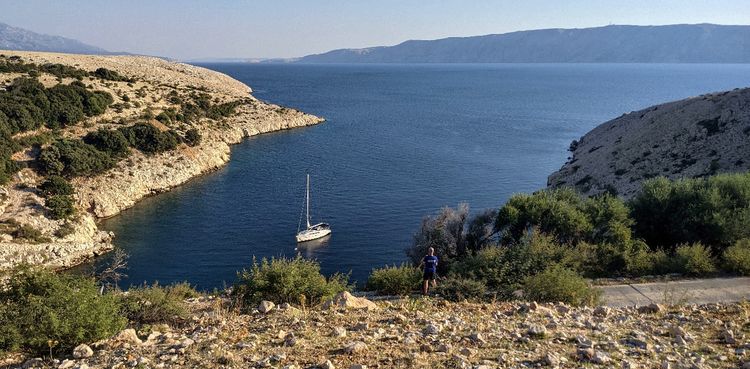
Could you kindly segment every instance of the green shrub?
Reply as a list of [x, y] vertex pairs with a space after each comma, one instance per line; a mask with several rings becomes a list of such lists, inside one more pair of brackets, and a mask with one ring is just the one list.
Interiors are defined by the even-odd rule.
[[723, 259], [726, 269], [731, 272], [746, 276], [750, 275], [750, 238], [739, 240], [725, 250], [723, 254]]
[[376, 291], [380, 294], [391, 295], [407, 295], [419, 288], [422, 277], [420, 270], [410, 265], [403, 264], [400, 266], [387, 266], [373, 270], [370, 275], [367, 282], [367, 287], [369, 290]]
[[587, 281], [574, 271], [558, 265], [554, 265], [547, 268], [540, 273], [526, 278], [523, 286], [526, 298], [533, 301], [546, 302], [562, 302], [577, 306], [584, 305], [595, 305], [599, 300], [601, 292], [589, 285]]
[[179, 142], [176, 134], [171, 131], [163, 132], [149, 123], [138, 123], [132, 126], [118, 129], [128, 141], [131, 146], [147, 154], [153, 154], [175, 149]]
[[542, 233], [554, 235], [558, 242], [574, 245], [584, 241], [595, 244], [606, 243], [617, 245], [624, 245], [631, 241], [630, 227], [633, 222], [629, 215], [628, 209], [622, 200], [607, 194], [592, 198], [585, 198], [570, 188], [552, 190], [542, 190], [530, 195], [526, 194], [513, 195], [500, 209], [494, 227], [503, 233], [504, 240], [509, 243], [518, 242], [531, 227]]
[[576, 249], [557, 243], [554, 237], [537, 233], [532, 233], [523, 237], [518, 244], [502, 247], [489, 247], [472, 256], [468, 256], [461, 259], [452, 265], [450, 275], [458, 279], [471, 279], [480, 281], [498, 292], [505, 297], [510, 297], [513, 291], [521, 287], [526, 277], [536, 274], [553, 264], [561, 264], [576, 270], [580, 268], [582, 257]]
[[129, 147], [129, 143], [125, 136], [119, 130], [109, 130], [101, 128], [96, 131], [88, 133], [83, 139], [85, 143], [93, 146], [99, 150], [108, 153], [111, 157], [118, 158], [122, 158], [128, 156], [130, 152]]
[[128, 291], [121, 294], [120, 297], [122, 314], [127, 317], [129, 321], [139, 325], [163, 323], [174, 324], [187, 317], [188, 311], [184, 300], [190, 297], [194, 297], [199, 294], [187, 283], [182, 283], [171, 286], [163, 287], [156, 284], [149, 286], [131, 287]]
[[465, 278], [454, 277], [450, 277], [444, 280], [441, 280], [438, 284], [435, 292], [447, 300], [452, 301], [475, 300], [480, 300], [484, 298], [487, 288], [483, 282]]
[[59, 175], [70, 178], [80, 176], [92, 176], [103, 172], [113, 167], [116, 162], [105, 152], [100, 151], [95, 147], [79, 140], [67, 139], [59, 139], [49, 146], [43, 149], [38, 159], [41, 170], [48, 175]]
[[451, 265], [449, 275], [462, 279], [470, 279], [480, 281], [486, 284], [487, 287], [494, 289], [501, 288], [503, 284], [508, 282], [507, 274], [508, 266], [507, 254], [508, 248], [496, 246], [491, 246], [483, 249], [474, 254], [470, 254]]
[[185, 132], [185, 143], [192, 147], [199, 145], [202, 137], [199, 131], [195, 128], [191, 128]]
[[13, 272], [5, 289], [0, 290], [0, 334], [0, 350], [8, 350], [21, 349], [36, 354], [49, 354], [50, 350], [49, 341], [54, 342], [52, 349], [56, 352], [64, 352], [69, 353], [72, 348], [82, 343], [89, 343], [109, 337], [124, 328], [126, 321], [119, 315], [117, 299], [110, 295], [100, 296], [97, 286], [93, 279], [71, 274], [60, 274], [40, 269], [21, 268]]
[[259, 264], [254, 260], [251, 269], [245, 269], [238, 274], [238, 280], [234, 287], [234, 296], [246, 306], [253, 307], [262, 300], [269, 300], [278, 303], [300, 303], [318, 304], [340, 292], [348, 290], [348, 275], [335, 274], [328, 279], [320, 273], [320, 266], [317, 261], [303, 259], [299, 256], [293, 259], [281, 258], [263, 259]]
[[66, 195], [53, 195], [46, 198], [45, 204], [49, 210], [50, 217], [56, 220], [67, 219], [75, 214], [75, 202], [72, 196]]
[[60, 176], [52, 175], [47, 178], [39, 187], [42, 196], [47, 197], [57, 195], [74, 195], [74, 189], [68, 180]]
[[125, 77], [119, 74], [118, 72], [101, 67], [92, 72], [91, 75], [105, 80], [114, 81], [118, 81], [129, 82], [131, 83], [136, 81], [134, 79]]
[[750, 237], [750, 173], [742, 174], [725, 174], [699, 179], [686, 179], [671, 181], [665, 178], [653, 179], [645, 182], [642, 189], [631, 202], [632, 215], [636, 222], [634, 229], [637, 236], [643, 239], [652, 247], [664, 247], [671, 251], [679, 244], [698, 242], [711, 246], [717, 255], [739, 239]]
[[9, 226], [13, 230], [9, 233], [15, 238], [18, 239], [22, 239], [32, 243], [45, 243], [51, 241], [49, 237], [44, 236], [42, 232], [30, 225], [26, 224], [18, 224], [14, 222], [10, 222]]
[[695, 243], [691, 244], [685, 244], [678, 246], [675, 252], [674, 259], [675, 264], [678, 271], [685, 274], [694, 276], [712, 273], [716, 271], [715, 263], [708, 248], [699, 243]]

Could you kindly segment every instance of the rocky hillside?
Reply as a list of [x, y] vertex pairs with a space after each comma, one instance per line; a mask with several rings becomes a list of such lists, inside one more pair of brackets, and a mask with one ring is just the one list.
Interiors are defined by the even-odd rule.
[[[57, 64], [91, 72], [101, 68], [120, 73], [118, 79], [83, 78], [83, 85], [92, 90], [110, 94], [114, 101], [103, 114], [87, 118], [80, 123], [53, 130], [44, 127], [15, 135], [13, 139], [28, 145], [13, 155], [13, 159], [25, 167], [14, 174], [10, 182], [0, 187], [0, 271], [21, 263], [39, 264], [54, 267], [69, 267], [112, 248], [113, 235], [97, 230], [96, 219], [115, 215], [147, 196], [168, 190], [202, 174], [223, 166], [230, 158], [230, 145], [240, 142], [243, 138], [262, 133], [317, 124], [323, 119], [294, 110], [262, 102], [252, 98], [250, 87], [223, 74], [198, 67], [165, 61], [157, 58], [129, 56], [90, 56], [65, 54], [5, 51], [0, 50], [4, 57], [38, 65]], [[39, 187], [45, 176], [38, 168], [39, 153], [52, 143], [61, 140], [76, 140], [96, 130], [115, 131], [125, 129], [136, 124], [147, 125], [181, 140], [174, 148], [163, 152], [149, 153], [133, 148], [126, 149], [128, 155], [102, 174], [77, 176], [70, 179], [74, 189], [76, 216], [66, 220], [50, 218], [49, 206]], [[46, 87], [74, 84], [76, 79], [55, 77], [46, 73], [34, 73], [36, 79]], [[4, 89], [17, 78], [26, 76], [21, 73], [0, 73], [0, 88]], [[198, 132], [200, 140], [191, 144], [183, 143], [186, 130]], [[219, 111], [209, 114], [197, 115], [200, 109], [196, 104]], [[188, 120], [188, 113], [196, 117]]]
[[547, 182], [549, 187], [573, 186], [585, 194], [591, 195], [607, 191], [629, 198], [637, 191], [644, 180], [662, 175], [670, 179], [702, 177], [723, 172], [742, 172], [750, 170], [750, 88], [709, 94], [654, 106], [627, 114], [602, 124], [571, 144], [571, 157], [560, 170], [550, 175]]
[[164, 324], [126, 329], [110, 339], [88, 345], [82, 344], [63, 358], [28, 358], [12, 356], [0, 360], [0, 366], [31, 368], [299, 368], [348, 369], [377, 368], [473, 368], [478, 369], [548, 367], [553, 368], [672, 368], [676, 369], [727, 368], [750, 368], [750, 325], [750, 306], [746, 303], [667, 307], [654, 304], [637, 308], [577, 308], [562, 304], [515, 303], [451, 303], [437, 299], [423, 298], [388, 301], [375, 303], [343, 293], [331, 304], [310, 308], [301, 308], [264, 302], [251, 312], [242, 315], [231, 310], [229, 300], [223, 297], [203, 297], [189, 299], [190, 317], [172, 328]]
[[110, 54], [106, 50], [80, 42], [80, 41], [68, 38], [57, 36], [41, 34], [24, 29], [0, 23], [0, 50], [13, 50], [40, 51], [83, 54]]

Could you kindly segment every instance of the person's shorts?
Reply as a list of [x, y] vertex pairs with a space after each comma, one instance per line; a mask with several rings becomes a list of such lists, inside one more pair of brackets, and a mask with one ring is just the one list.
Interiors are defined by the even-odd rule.
[[435, 280], [436, 278], [436, 272], [434, 271], [424, 271], [423, 276], [423, 280]]

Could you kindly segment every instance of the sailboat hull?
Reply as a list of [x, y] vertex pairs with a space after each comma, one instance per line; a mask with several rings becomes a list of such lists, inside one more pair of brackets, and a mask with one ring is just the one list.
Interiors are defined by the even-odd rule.
[[305, 242], [321, 238], [331, 234], [331, 229], [326, 227], [327, 228], [321, 228], [315, 229], [315, 226], [312, 227], [300, 232], [296, 235], [296, 239], [298, 243]]

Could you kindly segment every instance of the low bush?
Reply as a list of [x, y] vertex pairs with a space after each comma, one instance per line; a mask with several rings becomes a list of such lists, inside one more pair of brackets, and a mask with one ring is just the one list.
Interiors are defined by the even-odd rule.
[[52, 241], [50, 238], [45, 236], [41, 231], [28, 224], [19, 224], [14, 222], [10, 222], [10, 224], [6, 223], [6, 226], [10, 226], [12, 230], [9, 232], [14, 238], [18, 239], [22, 239], [27, 241], [31, 243], [44, 243]]
[[47, 197], [57, 195], [74, 195], [74, 189], [68, 180], [60, 176], [56, 175], [50, 175], [39, 187], [42, 196]]
[[672, 252], [678, 244], [700, 242], [713, 248], [714, 254], [720, 255], [723, 249], [730, 246], [740, 239], [750, 237], [750, 172], [739, 174], [724, 174], [703, 178], [671, 181], [665, 178], [652, 179], [644, 183], [642, 189], [630, 203], [632, 216], [636, 222], [633, 228], [637, 237], [641, 238], [653, 247], [662, 247]]
[[45, 204], [48, 208], [50, 217], [55, 220], [67, 219], [75, 214], [75, 202], [72, 196], [66, 195], [53, 195], [46, 198]]
[[370, 275], [367, 282], [367, 289], [386, 295], [407, 295], [419, 288], [422, 277], [420, 270], [410, 265], [404, 264], [400, 266], [387, 266], [373, 270]]
[[188, 283], [182, 283], [164, 287], [157, 284], [149, 286], [131, 287], [128, 291], [121, 294], [120, 297], [122, 314], [131, 322], [138, 325], [163, 323], [170, 324], [175, 324], [187, 317], [187, 307], [184, 301], [186, 298], [195, 297], [199, 295]]
[[509, 243], [518, 242], [532, 226], [536, 231], [554, 236], [557, 242], [572, 245], [584, 242], [599, 244], [626, 245], [631, 239], [630, 227], [633, 223], [626, 204], [620, 199], [607, 194], [591, 198], [584, 197], [569, 187], [555, 190], [543, 190], [530, 194], [520, 194], [512, 196], [500, 209], [495, 222], [495, 228], [502, 233], [504, 240]]
[[49, 146], [43, 149], [38, 159], [41, 170], [48, 175], [60, 175], [69, 178], [80, 176], [92, 176], [103, 172], [113, 167], [116, 163], [109, 154], [101, 151], [91, 145], [87, 144], [80, 140], [68, 139], [59, 139]]
[[449, 277], [439, 282], [435, 291], [438, 294], [442, 297], [450, 301], [477, 300], [483, 299], [487, 290], [486, 285], [481, 281], [466, 278], [454, 277]]
[[192, 147], [199, 145], [202, 137], [199, 131], [195, 128], [191, 128], [185, 132], [185, 139], [184, 137], [186, 144], [187, 144]]
[[317, 304], [338, 293], [349, 289], [347, 275], [337, 274], [327, 278], [320, 273], [320, 266], [318, 262], [304, 259], [299, 256], [293, 259], [287, 258], [280, 258], [264, 259], [259, 263], [254, 260], [250, 269], [245, 269], [238, 273], [238, 280], [235, 285], [233, 293], [238, 301], [248, 307], [254, 307], [262, 300], [269, 300], [278, 303], [291, 303], [300, 304], [304, 303]]
[[163, 132], [151, 124], [145, 123], [138, 123], [132, 126], [118, 129], [128, 141], [131, 146], [147, 154], [153, 154], [175, 149], [179, 143], [178, 137], [174, 132], [170, 131]]
[[725, 267], [728, 271], [742, 275], [750, 276], [750, 239], [747, 238], [739, 240], [733, 245], [726, 249], [723, 254], [723, 259]]
[[96, 131], [88, 133], [88, 134], [82, 138], [85, 143], [93, 146], [99, 150], [108, 154], [114, 158], [122, 158], [128, 156], [130, 152], [129, 147], [129, 142], [121, 132], [117, 130], [109, 130], [101, 128]]
[[503, 284], [507, 282], [507, 265], [506, 261], [508, 248], [504, 247], [492, 246], [483, 249], [474, 254], [470, 254], [451, 265], [449, 275], [467, 279], [477, 280], [485, 283], [488, 288], [495, 289], [501, 288]]
[[575, 306], [586, 305], [594, 305], [599, 301], [600, 295], [600, 291], [590, 286], [587, 281], [573, 270], [558, 265], [554, 265], [547, 268], [540, 273], [526, 278], [523, 287], [526, 298], [533, 301], [546, 302], [564, 302]]
[[4, 289], [0, 290], [0, 350], [24, 350], [36, 355], [47, 354], [51, 351], [69, 353], [72, 348], [82, 343], [89, 343], [109, 337], [125, 327], [126, 320], [119, 315], [119, 307], [116, 299], [110, 295], [100, 295], [97, 285], [93, 279], [72, 274], [59, 274], [41, 269], [21, 268], [13, 272]]
[[692, 244], [684, 244], [677, 247], [674, 257], [674, 261], [677, 271], [688, 275], [697, 276], [712, 273], [716, 271], [716, 265], [709, 248], [699, 243], [694, 243]]

